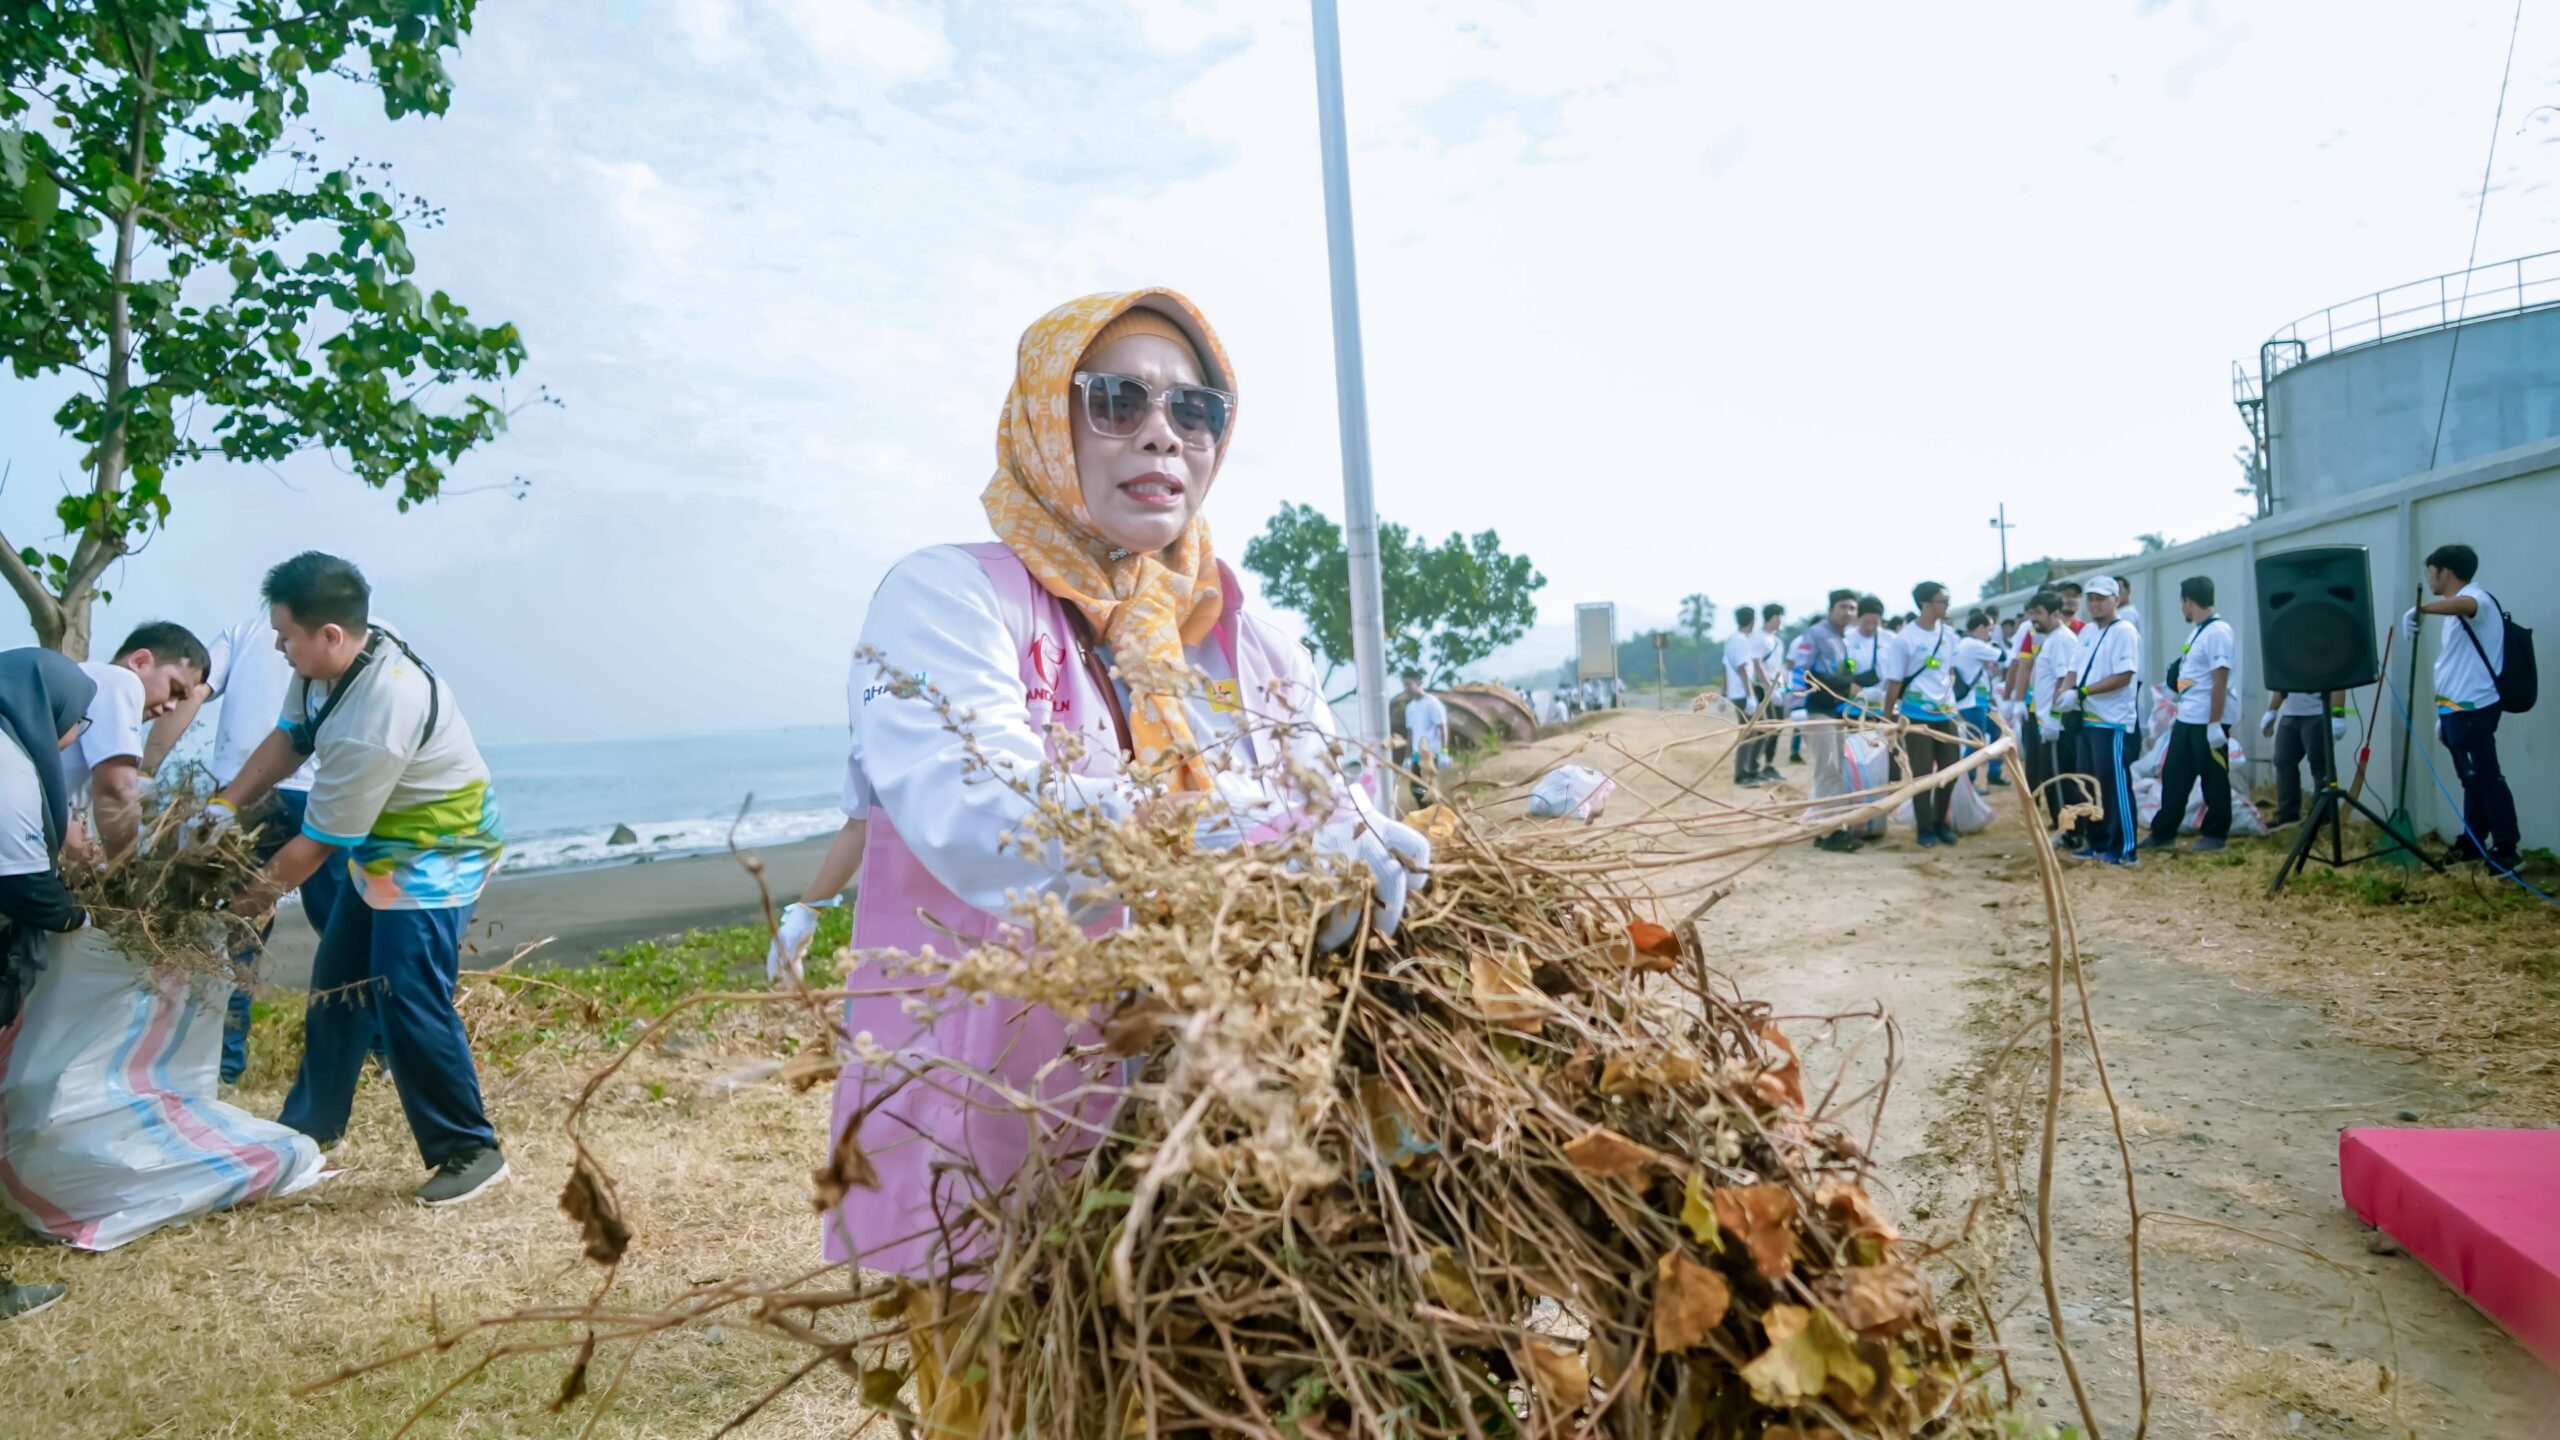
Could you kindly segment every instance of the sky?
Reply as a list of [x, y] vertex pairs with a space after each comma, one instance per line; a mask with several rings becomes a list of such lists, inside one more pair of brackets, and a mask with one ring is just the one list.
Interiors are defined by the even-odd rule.
[[[1993, 507], [2007, 505], [2012, 557], [2125, 552], [2145, 530], [2185, 541], [2241, 521], [2229, 366], [2290, 318], [2465, 263], [2513, 8], [2504, 0], [2401, 4], [2123, 0], [1789, 6], [1420, 0], [1345, 6], [1343, 54], [1378, 513], [1431, 536], [1493, 528], [1546, 575], [1539, 631], [1494, 666], [1563, 658], [1576, 602], [1616, 601], [1623, 633], [1670, 621], [1685, 593], [1804, 610], [1835, 584], [1896, 596], [1932, 577], [1967, 593], [2000, 564]], [[524, 330], [532, 359], [519, 387], [557, 397], [455, 469], [447, 499], [406, 515], [317, 456], [269, 469], [204, 464], [172, 474], [170, 525], [108, 576], [100, 646], [146, 617], [217, 631], [250, 611], [264, 567], [307, 546], [351, 556], [489, 741], [630, 737], [842, 722], [846, 659], [878, 577], [915, 547], [984, 538], [979, 502], [1018, 333], [1067, 297], [1158, 282], [1190, 294], [1217, 326], [1238, 370], [1239, 430], [1205, 513], [1230, 559], [1286, 500], [1342, 510], [1309, 20], [1284, 0], [1110, 0], [917, 6], [882, 0], [486, 0], [458, 57], [451, 113], [391, 123], [339, 90], [319, 124], [335, 151], [387, 162], [447, 220], [412, 237], [421, 283]], [[2560, 12], [2526, 13], [2479, 245], [2483, 262], [2560, 247]], [[17, 545], [40, 537], [78, 456], [49, 429], [59, 384], [0, 377], [0, 526]], [[9, 606], [0, 646], [32, 633]]]

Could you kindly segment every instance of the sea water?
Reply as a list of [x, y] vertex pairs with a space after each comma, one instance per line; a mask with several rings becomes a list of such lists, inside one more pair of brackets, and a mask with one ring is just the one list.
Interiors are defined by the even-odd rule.
[[[720, 851], [734, 840], [740, 848], [775, 845], [831, 833], [843, 825], [840, 803], [849, 741], [842, 727], [814, 726], [790, 729], [634, 740], [585, 740], [483, 745], [507, 839], [501, 873], [519, 873]], [[637, 841], [618, 846], [609, 843], [616, 826], [629, 826]]]

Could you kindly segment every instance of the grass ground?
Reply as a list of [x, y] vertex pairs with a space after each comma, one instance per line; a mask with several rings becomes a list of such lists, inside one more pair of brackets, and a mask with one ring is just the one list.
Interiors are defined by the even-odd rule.
[[[464, 1369], [479, 1344], [469, 1320], [590, 1295], [601, 1279], [555, 1202], [571, 1153], [560, 1120], [589, 1075], [685, 995], [761, 985], [762, 933], [744, 926], [609, 952], [596, 966], [473, 983], [466, 1002], [492, 1110], [519, 1178], [485, 1203], [433, 1213], [401, 1203], [421, 1175], [389, 1084], [368, 1077], [334, 1180], [280, 1204], [218, 1215], [96, 1257], [35, 1245], [20, 1231], [0, 1232], [0, 1269], [74, 1287], [69, 1302], [35, 1321], [0, 1327], [0, 1434], [79, 1440], [387, 1437]], [[2257, 991], [2308, 1000], [2336, 1037], [2407, 1052], [2452, 1077], [2458, 1113], [2425, 1115], [2428, 1124], [2546, 1123], [2560, 1111], [2560, 915], [2528, 896], [2467, 878], [2314, 869], [2275, 907], [2257, 903], [2282, 847], [2251, 841], [2218, 858], [2182, 857], [2074, 881], [2087, 940], [2122, 969], [2136, 946]], [[789, 1013], [741, 1006], [689, 1016], [601, 1091], [587, 1128], [637, 1234], [622, 1279], [641, 1302], [724, 1277], [805, 1271], [816, 1254], [809, 1171], [822, 1151], [827, 1095], [742, 1080], [807, 1042]], [[805, 1358], [711, 1327], [600, 1351], [592, 1386], [602, 1391], [628, 1355], [630, 1371], [609, 1414], [591, 1396], [554, 1413], [566, 1352], [511, 1355], [452, 1391], [412, 1433], [423, 1437], [709, 1437]], [[2237, 1345], [2204, 1307], [2185, 1307], [2155, 1337], [2184, 1402], [2155, 1435], [2295, 1434], [2298, 1412], [2321, 1434], [2373, 1434], [2384, 1413], [2373, 1367], [2305, 1341]], [[2198, 1203], [2253, 1218], [2268, 1199], [2258, 1139], [2223, 1154], [2188, 1145], [2201, 1113], [2171, 1101], [2167, 1073], [2250, 1058], [2243, 1035], [2227, 1051], [2161, 1053], [2191, 1021], [2153, 1036], [2147, 1014], [2115, 1012], [2137, 1145], [2196, 1151]], [[856, 1409], [851, 1379], [823, 1370], [735, 1433], [771, 1437], [839, 1436]], [[1956, 867], [1988, 863], [1989, 844], [1935, 858], [1882, 852], [1766, 886], [1775, 906], [1799, 883], [1845, 884], [1876, 866], [1938, 867], [1972, 904], [2017, 882]], [[2219, 1230], [2161, 1230], [2158, 1284], [2173, 1284], [2180, 1264], [2242, 1279], [2269, 1267], [2261, 1248]], [[299, 1047], [297, 1015], [265, 1016], [241, 1104], [274, 1114]], [[1875, 925], [1839, 977], [1843, 1000], [1875, 993], [1901, 961]], [[295, 1389], [442, 1335], [453, 1351], [295, 1398]], [[1797, 943], [1755, 988], [1802, 1004], [1814, 980]], [[2041, 962], [2024, 952], [1984, 958], [1986, 980], [2028, 993]], [[1967, 1101], [1960, 1063], [1916, 1113], [1952, 1113]], [[2447, 1391], [2471, 1378], [2446, 1365], [2402, 1380]], [[845, 938], [843, 915], [830, 916], [812, 955], [831, 953]], [[2089, 1296], [2107, 1283], [2096, 1270], [2065, 1277], [2066, 1293]], [[1979, 1123], [1941, 1148], [1978, 1147]], [[2262, 1115], [2214, 1116], [2215, 1134]], [[2094, 1129], [2087, 1105], [2065, 1119]]]
[[[161, 1436], [200, 1440], [389, 1436], [463, 1368], [480, 1343], [462, 1331], [469, 1318], [584, 1297], [601, 1280], [555, 1203], [571, 1154], [560, 1120], [596, 1066], [687, 994], [762, 986], [762, 931], [745, 925], [607, 952], [596, 966], [471, 984], [464, 1002], [488, 1101], [517, 1178], [488, 1200], [446, 1211], [421, 1210], [402, 1198], [423, 1176], [387, 1079], [367, 1075], [347, 1142], [328, 1159], [336, 1178], [283, 1202], [208, 1217], [99, 1256], [42, 1245], [1, 1221], [0, 1267], [22, 1280], [67, 1282], [71, 1297], [41, 1318], [0, 1329], [0, 1417], [0, 1432], [67, 1440]], [[823, 1145], [827, 1091], [796, 1093], [769, 1083], [723, 1084], [743, 1066], [789, 1054], [803, 1039], [782, 1010], [715, 1007], [689, 1013], [599, 1095], [585, 1134], [613, 1173], [639, 1238], [624, 1263], [624, 1282], [643, 1301], [715, 1276], [806, 1270], [817, 1254], [808, 1174]], [[700, 1437], [719, 1429], [800, 1358], [713, 1328], [668, 1337], [640, 1352], [598, 1437]], [[592, 1398], [553, 1415], [565, 1354], [508, 1357], [448, 1395], [414, 1434], [443, 1437], [567, 1437], [590, 1433]], [[238, 1102], [254, 1113], [275, 1113], [299, 1051], [300, 1016], [263, 1013]], [[828, 1371], [738, 1433], [792, 1437], [841, 1434], [852, 1383]], [[387, 1354], [461, 1334], [454, 1351], [295, 1399], [292, 1391]], [[831, 915], [812, 956], [843, 945], [846, 919]], [[607, 1345], [594, 1370], [600, 1391], [623, 1356]], [[835, 978], [813, 958], [813, 983]]]

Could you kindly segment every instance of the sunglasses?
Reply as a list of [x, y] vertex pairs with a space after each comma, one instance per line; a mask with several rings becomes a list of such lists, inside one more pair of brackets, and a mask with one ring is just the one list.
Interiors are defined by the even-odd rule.
[[1073, 377], [1087, 425], [1097, 434], [1120, 439], [1137, 435], [1151, 408], [1161, 405], [1173, 430], [1190, 448], [1207, 448], [1222, 441], [1233, 421], [1237, 399], [1230, 393], [1203, 385], [1176, 385], [1159, 392], [1139, 377], [1101, 372], [1077, 372]]

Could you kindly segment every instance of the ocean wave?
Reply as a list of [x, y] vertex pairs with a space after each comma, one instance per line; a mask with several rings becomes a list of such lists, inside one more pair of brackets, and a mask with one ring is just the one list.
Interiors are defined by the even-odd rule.
[[827, 808], [749, 814], [742, 822], [727, 818], [628, 823], [637, 843], [611, 845], [612, 826], [547, 833], [509, 841], [499, 868], [503, 876], [720, 852], [729, 847], [734, 827], [735, 843], [742, 849], [785, 844], [835, 832], [845, 821], [840, 809]]

